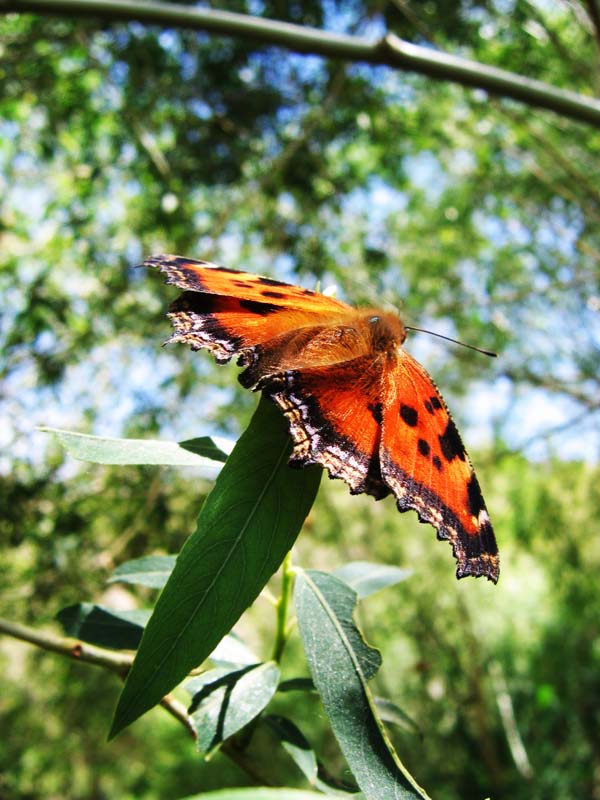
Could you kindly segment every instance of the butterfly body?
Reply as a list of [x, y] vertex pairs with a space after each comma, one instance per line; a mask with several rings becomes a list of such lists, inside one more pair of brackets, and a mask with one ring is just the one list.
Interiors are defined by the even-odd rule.
[[291, 465], [321, 464], [332, 477], [344, 479], [354, 494], [365, 492], [379, 499], [393, 493], [400, 511], [416, 510], [421, 521], [433, 524], [440, 539], [449, 539], [458, 563], [457, 576], [484, 576], [496, 583], [499, 570], [497, 546], [479, 485], [457, 430], [439, 391], [424, 368], [402, 347], [407, 333], [398, 314], [373, 308], [357, 309], [326, 295], [266, 278], [176, 256], [155, 256], [144, 263], [167, 273], [167, 281], [185, 290], [168, 311], [175, 331], [169, 341], [183, 341], [195, 349], [208, 349], [221, 364], [235, 357], [244, 369], [239, 378], [245, 388], [262, 391], [276, 403], [287, 418], [294, 444]]

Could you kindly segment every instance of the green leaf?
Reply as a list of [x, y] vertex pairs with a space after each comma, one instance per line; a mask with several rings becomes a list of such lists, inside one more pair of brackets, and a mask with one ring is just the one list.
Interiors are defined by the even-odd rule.
[[400, 727], [414, 734], [423, 735], [417, 723], [397, 705], [388, 699], [376, 696], [374, 700], [377, 711], [380, 717], [383, 721]]
[[97, 645], [109, 648], [134, 650], [138, 647], [144, 628], [152, 612], [144, 609], [122, 610], [116, 610], [88, 603], [81, 603], [64, 608], [57, 614], [57, 618], [66, 634]]
[[176, 556], [147, 556], [125, 562], [116, 568], [107, 583], [119, 582], [140, 585], [160, 589], [165, 585], [175, 565]]
[[229, 632], [217, 645], [210, 655], [210, 660], [214, 663], [221, 666], [245, 666], [258, 663], [259, 659], [241, 639], [235, 632]]
[[276, 736], [310, 784], [314, 785], [317, 777], [318, 767], [316, 756], [308, 741], [299, 729], [290, 719], [277, 715], [266, 715], [262, 720]]
[[202, 467], [213, 476], [228, 456], [215, 444], [215, 440], [208, 437], [204, 437], [179, 443], [157, 440], [104, 438], [47, 427], [39, 427], [41, 431], [55, 434], [64, 448], [76, 459], [95, 463], [115, 465], [142, 465], [187, 466]]
[[357, 599], [356, 593], [336, 577], [316, 571], [299, 571], [296, 580], [295, 599], [299, 628], [310, 669], [336, 737], [358, 784], [368, 800], [387, 798], [409, 800], [428, 798], [399, 760], [375, 711], [375, 705], [367, 682], [374, 674], [380, 663], [379, 653], [365, 643], [352, 618]]
[[219, 437], [211, 437], [206, 436], [182, 441], [178, 443], [179, 447], [206, 458], [216, 461], [225, 462], [229, 453], [232, 451], [233, 444], [230, 440]]
[[296, 725], [290, 719], [277, 715], [265, 715], [262, 719], [263, 723], [269, 727], [289, 755], [311, 785], [327, 794], [357, 800], [363, 796], [357, 792], [356, 787], [346, 786], [342, 789], [342, 784], [325, 775], [325, 771], [318, 761], [316, 755], [307, 739]]
[[252, 788], [244, 788], [226, 789], [189, 796], [181, 800], [315, 800], [315, 798], [319, 798], [323, 800], [323, 794], [302, 790], [283, 788], [268, 788], [254, 787]]
[[192, 702], [188, 712], [192, 718], [197, 734], [197, 748], [202, 752], [208, 752], [237, 732], [259, 715], [275, 694], [280, 676], [279, 668], [275, 662], [268, 662], [244, 667], [233, 671], [227, 668], [217, 668], [206, 672], [187, 683], [185, 688], [192, 696]]
[[316, 688], [311, 677], [298, 677], [285, 680], [280, 683], [278, 691], [283, 692], [295, 691], [316, 692]]
[[333, 574], [352, 588], [361, 599], [404, 580], [412, 575], [412, 570], [393, 566], [362, 561], [356, 561], [344, 565], [335, 570]]
[[196, 530], [183, 547], [171, 576], [159, 598], [154, 613], [149, 622], [117, 707], [111, 737], [161, 700], [163, 696], [183, 680], [191, 669], [201, 664], [254, 600], [292, 546], [316, 495], [321, 473], [319, 467], [293, 471], [286, 465], [292, 447], [284, 418], [268, 400], [262, 399], [250, 425], [233, 450], [201, 510]]

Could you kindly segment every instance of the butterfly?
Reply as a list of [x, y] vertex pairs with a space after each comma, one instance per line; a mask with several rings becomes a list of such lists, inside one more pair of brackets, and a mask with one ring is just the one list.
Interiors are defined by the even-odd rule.
[[221, 365], [236, 356], [244, 371], [238, 376], [243, 387], [266, 394], [285, 414], [293, 442], [291, 465], [321, 464], [331, 477], [345, 480], [352, 494], [366, 493], [379, 499], [393, 493], [399, 511], [416, 510], [420, 521], [434, 525], [439, 539], [449, 539], [457, 564], [457, 577], [484, 576], [495, 583], [499, 575], [499, 557], [495, 537], [476, 475], [444, 400], [426, 370], [402, 347], [407, 333], [397, 313], [370, 308], [355, 308], [333, 297], [268, 278], [174, 255], [158, 255], [145, 260], [144, 266], [157, 268], [167, 276], [167, 282], [185, 290], [167, 311], [175, 332], [166, 342], [185, 342], [194, 350], [207, 349]]

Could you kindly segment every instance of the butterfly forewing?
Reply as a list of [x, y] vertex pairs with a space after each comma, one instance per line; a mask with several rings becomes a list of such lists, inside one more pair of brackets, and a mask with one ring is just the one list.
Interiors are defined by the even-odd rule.
[[169, 308], [169, 315], [175, 331], [169, 342], [180, 341], [188, 344], [194, 349], [206, 348], [211, 351], [219, 363], [224, 363], [234, 356], [272, 342], [286, 332], [299, 330], [323, 321], [328, 323], [351, 312], [351, 307], [339, 301], [315, 292], [260, 276], [219, 267], [208, 262], [196, 261], [176, 256], [165, 255], [149, 258], [143, 265], [158, 268], [168, 276], [167, 282], [187, 290]]

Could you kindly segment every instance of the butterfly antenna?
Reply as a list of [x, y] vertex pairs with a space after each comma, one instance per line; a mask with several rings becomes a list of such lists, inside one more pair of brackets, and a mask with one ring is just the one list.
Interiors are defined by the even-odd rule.
[[497, 357], [497, 353], [462, 342], [452, 338], [429, 330], [411, 326], [405, 326], [405, 329], [413, 331], [426, 333], [473, 350], [485, 355], [492, 357]]

